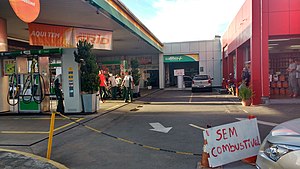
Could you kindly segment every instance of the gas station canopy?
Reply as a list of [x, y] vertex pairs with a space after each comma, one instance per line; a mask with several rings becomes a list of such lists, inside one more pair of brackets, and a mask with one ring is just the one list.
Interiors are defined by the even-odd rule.
[[[79, 28], [92, 29], [108, 31], [112, 31], [112, 50], [94, 50], [94, 53], [99, 56], [117, 56], [140, 55], [150, 55], [162, 53], [162, 48], [163, 44], [125, 7], [120, 1], [116, 0], [74, 0], [70, 1], [62, 0], [57, 0], [53, 1], [49, 0], [40, 0], [40, 12], [38, 18], [33, 22], [36, 23], [72, 27]], [[0, 0], [0, 17], [6, 19], [7, 23], [7, 27], [8, 39], [17, 40], [25, 42], [29, 42], [29, 37], [28, 24], [20, 20], [16, 15], [10, 5], [9, 0]]]

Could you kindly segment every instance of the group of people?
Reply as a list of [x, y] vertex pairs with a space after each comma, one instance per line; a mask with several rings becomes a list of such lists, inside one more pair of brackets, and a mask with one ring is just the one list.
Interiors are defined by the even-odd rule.
[[124, 99], [125, 102], [132, 102], [133, 98], [133, 94], [132, 91], [134, 87], [133, 77], [132, 77], [130, 72], [126, 71], [125, 70], [125, 74], [123, 78], [117, 74], [118, 75], [114, 75], [111, 73], [106, 74], [109, 76], [106, 76], [103, 70], [100, 70], [99, 73], [99, 79], [100, 93], [100, 97], [102, 104], [107, 98], [111, 97], [111, 99], [116, 100], [114, 99], [120, 98]]
[[289, 75], [288, 78], [289, 85], [290, 97], [294, 97], [294, 98], [298, 96], [300, 92], [300, 64], [299, 60], [297, 60], [290, 58], [289, 61], [289, 65], [287, 69], [286, 69]]

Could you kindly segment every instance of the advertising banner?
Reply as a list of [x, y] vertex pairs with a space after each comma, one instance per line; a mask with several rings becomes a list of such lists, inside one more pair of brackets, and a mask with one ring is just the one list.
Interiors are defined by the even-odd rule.
[[40, 12], [40, 1], [38, 0], [9, 0], [9, 2], [13, 10], [18, 17], [23, 21], [27, 23], [33, 22], [38, 16]]
[[219, 166], [236, 161], [249, 157], [254, 156], [258, 154], [259, 148], [261, 143], [256, 119], [245, 120], [220, 126], [215, 127], [207, 129], [203, 132], [204, 137], [207, 141], [207, 148], [209, 155], [209, 163], [210, 167], [215, 167]]
[[108, 31], [95, 30], [79, 28], [74, 28], [74, 40], [73, 38], [76, 47], [76, 43], [80, 40], [86, 40], [90, 43], [93, 44], [93, 48], [95, 49], [112, 50], [112, 32]]
[[59, 47], [64, 47], [68, 48], [69, 47], [73, 47], [72, 38], [72, 29], [74, 28], [60, 26], [56, 26], [50, 25], [40, 24], [30, 23], [29, 25], [28, 23], [29, 31], [29, 39], [30, 45], [44, 46]]

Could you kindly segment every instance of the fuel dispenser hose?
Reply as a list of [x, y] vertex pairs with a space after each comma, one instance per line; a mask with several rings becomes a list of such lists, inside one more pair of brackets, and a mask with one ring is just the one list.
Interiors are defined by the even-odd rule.
[[[37, 89], [34, 90], [35, 87], [33, 86], [35, 85], [34, 82], [35, 78], [34, 77], [35, 75], [33, 74], [27, 77], [24, 85], [24, 89], [22, 97], [22, 101], [26, 104], [28, 104], [30, 103], [32, 99], [38, 104], [41, 104], [44, 99], [45, 99], [45, 95], [44, 90], [46, 88], [44, 79], [42, 75], [40, 74], [37, 75], [39, 79], [39, 84], [38, 86], [40, 90], [40, 99], [36, 99], [36, 97], [34, 97], [39, 95], [36, 95]], [[29, 88], [30, 85], [31, 91], [31, 95], [23, 95], [26, 93]], [[25, 97], [23, 96], [27, 96], [31, 97], [29, 99], [25, 99]]]
[[[20, 95], [19, 86], [16, 84], [18, 84], [17, 81], [17, 75], [14, 73], [13, 73], [10, 78], [9, 85], [9, 89], [7, 95], [7, 102], [10, 106], [14, 106], [18, 104], [19, 102], [19, 93]], [[12, 90], [12, 95], [13, 93], [12, 97], [14, 101], [16, 97], [17, 98], [15, 103], [13, 100], [13, 103], [10, 103], [10, 86]], [[14, 88], [16, 85], [16, 91]]]

